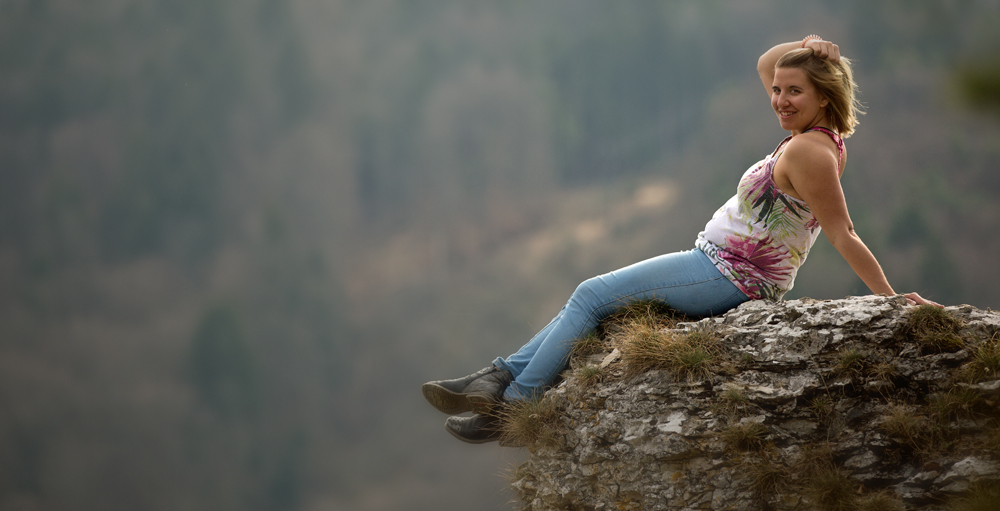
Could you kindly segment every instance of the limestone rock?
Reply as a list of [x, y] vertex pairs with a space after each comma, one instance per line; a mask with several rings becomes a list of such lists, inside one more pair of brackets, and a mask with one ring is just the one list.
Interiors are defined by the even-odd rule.
[[656, 369], [629, 377], [617, 345], [591, 357], [606, 377], [596, 384], [582, 382], [571, 369], [561, 384], [545, 393], [558, 412], [550, 435], [530, 446], [530, 458], [515, 471], [513, 486], [526, 510], [665, 510], [822, 509], [830, 495], [823, 483], [854, 504], [878, 498], [919, 510], [946, 510], [948, 499], [978, 484], [1000, 481], [1000, 375], [979, 363], [980, 350], [1000, 342], [1000, 314], [964, 305], [945, 309], [954, 322], [950, 332], [936, 334], [937, 345], [920, 339], [905, 298], [868, 296], [826, 301], [806, 299], [775, 302], [751, 301], [720, 317], [675, 325], [674, 333], [712, 331], [720, 341], [722, 362], [711, 374], [698, 378], [682, 377], [668, 369]]

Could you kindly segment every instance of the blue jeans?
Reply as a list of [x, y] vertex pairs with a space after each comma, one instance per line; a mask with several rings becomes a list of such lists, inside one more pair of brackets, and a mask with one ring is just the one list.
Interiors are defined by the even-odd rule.
[[665, 302], [672, 308], [690, 316], [708, 316], [721, 314], [750, 299], [725, 277], [701, 250], [693, 250], [658, 256], [588, 280], [580, 284], [567, 303], [550, 323], [514, 354], [506, 358], [497, 358], [493, 363], [496, 367], [510, 371], [514, 379], [503, 395], [508, 400], [523, 400], [540, 396], [567, 364], [574, 343], [597, 327], [600, 321], [632, 301], [654, 299]]

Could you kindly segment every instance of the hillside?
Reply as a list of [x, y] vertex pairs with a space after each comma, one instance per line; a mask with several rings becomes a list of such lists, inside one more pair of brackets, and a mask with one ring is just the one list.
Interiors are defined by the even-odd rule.
[[[511, 460], [455, 445], [415, 391], [423, 381], [473, 372], [495, 356], [509, 354], [547, 322], [581, 280], [662, 253], [688, 248], [713, 211], [734, 192], [739, 175], [783, 138], [753, 66], [765, 48], [815, 32], [837, 42], [854, 60], [867, 114], [848, 144], [849, 162], [842, 181], [855, 225], [898, 291], [916, 291], [936, 301], [998, 307], [1000, 237], [991, 235], [1000, 219], [1000, 129], [990, 76], [1000, 50], [1000, 5], [996, 0], [879, 2], [683, 1], [678, 2], [389, 0], [368, 3], [348, 0], [0, 0], [0, 463], [0, 509], [108, 511], [142, 509], [420, 511], [456, 508], [499, 492], [498, 468]], [[829, 243], [819, 240], [788, 297], [834, 298], [867, 292]]]

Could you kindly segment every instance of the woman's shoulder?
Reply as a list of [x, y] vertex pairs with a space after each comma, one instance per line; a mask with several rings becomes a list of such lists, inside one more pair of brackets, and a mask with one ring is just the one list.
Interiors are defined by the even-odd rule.
[[804, 146], [804, 148], [817, 149], [827, 148], [837, 151], [839, 147], [843, 146], [843, 139], [834, 132], [826, 130], [812, 129], [791, 137], [789, 141], [790, 146], [793, 142], [797, 145]]
[[840, 153], [840, 146], [827, 134], [821, 131], [815, 130], [802, 133], [791, 138], [784, 149], [782, 157], [786, 162], [794, 162], [802, 165], [809, 170], [829, 166], [836, 169], [843, 159]]
[[832, 154], [836, 159], [841, 152], [846, 152], [846, 147], [842, 139], [836, 133], [823, 130], [814, 129], [791, 137], [786, 146], [786, 150], [793, 150], [800, 153], [806, 153], [815, 152]]

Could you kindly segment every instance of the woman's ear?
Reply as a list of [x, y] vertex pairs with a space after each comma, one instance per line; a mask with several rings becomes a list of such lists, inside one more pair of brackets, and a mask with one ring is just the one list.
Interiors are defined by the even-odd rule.
[[829, 100], [828, 99], [824, 97], [821, 101], [820, 105], [821, 107], [822, 108], [826, 106], [829, 104]]

